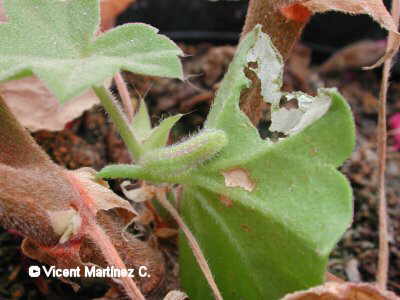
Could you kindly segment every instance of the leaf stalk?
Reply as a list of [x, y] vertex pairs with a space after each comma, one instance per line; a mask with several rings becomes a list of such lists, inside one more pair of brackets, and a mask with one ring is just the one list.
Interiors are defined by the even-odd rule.
[[103, 86], [93, 86], [92, 88], [95, 93], [100, 100], [104, 108], [108, 113], [116, 126], [118, 131], [126, 145], [133, 159], [138, 160], [142, 153], [142, 148], [140, 144], [137, 140], [132, 130], [126, 117], [121, 108], [108, 90], [108, 89]]

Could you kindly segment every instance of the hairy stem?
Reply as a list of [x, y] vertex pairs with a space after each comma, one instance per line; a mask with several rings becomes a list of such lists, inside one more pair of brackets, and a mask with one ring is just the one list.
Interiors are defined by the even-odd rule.
[[142, 149], [139, 143], [135, 137], [130, 126], [128, 121], [125, 115], [120, 107], [111, 94], [108, 89], [103, 86], [92, 86], [95, 93], [100, 100], [104, 108], [110, 116], [112, 120], [116, 126], [118, 131], [125, 143], [130, 153], [135, 161], [139, 158], [142, 153]]
[[122, 73], [117, 73], [114, 77], [115, 83], [122, 101], [123, 107], [129, 123], [130, 124], [132, 123], [134, 112], [134, 110], [128, 89], [125, 81], [121, 74]]
[[[90, 230], [87, 230], [87, 233], [91, 238], [94, 241], [98, 244], [109, 266], [113, 266], [119, 269], [128, 269], [125, 265], [114, 246], [105, 232], [94, 222], [90, 228]], [[145, 300], [145, 298], [135, 283], [130, 277], [126, 276], [122, 276], [120, 279], [122, 283], [126, 293], [130, 299], [135, 300]]]
[[[94, 200], [87, 191], [82, 187], [74, 176], [67, 175], [67, 177], [73, 186], [77, 188], [81, 200], [73, 204], [77, 207], [80, 216], [83, 221], [82, 222], [86, 224], [85, 228], [85, 232], [90, 238], [99, 248], [108, 266], [113, 266], [122, 270], [127, 268], [125, 264], [110, 238], [96, 220], [97, 210], [94, 204]], [[131, 277], [127, 276], [121, 276], [120, 281], [128, 297], [133, 300], [145, 300], [143, 295]]]
[[203, 273], [214, 295], [215, 299], [219, 300], [223, 300], [223, 298], [214, 279], [211, 271], [198, 243], [196, 239], [177, 211], [174, 207], [168, 200], [163, 190], [157, 190], [157, 198], [160, 203], [171, 215], [175, 220], [186, 237], [199, 266]]
[[[279, 8], [286, 3], [281, 0], [250, 0], [244, 27], [242, 31], [242, 37], [249, 32], [258, 24], [262, 24], [262, 30], [270, 36], [274, 45], [279, 51], [285, 60], [288, 58], [294, 45], [298, 39], [304, 27], [307, 22], [288, 20], [281, 13]], [[250, 72], [249, 77], [253, 82], [252, 87], [244, 93], [241, 98], [241, 108], [256, 127], [263, 116], [263, 112], [265, 104], [260, 94], [260, 85], [259, 80], [255, 74], [251, 73]]]
[[[387, 94], [389, 83], [390, 71], [392, 63], [392, 58], [390, 57], [384, 64], [380, 92], [380, 101], [378, 119], [378, 152], [379, 164], [378, 168], [379, 176], [379, 245], [379, 251], [377, 277], [378, 284], [382, 289], [386, 289], [388, 275], [389, 255], [388, 223], [388, 221], [385, 182], [386, 160], [387, 146], [387, 129], [386, 110]], [[392, 1], [392, 15], [397, 27], [398, 27], [400, 11], [399, 6], [399, 1]], [[387, 49], [392, 49], [394, 44], [398, 42], [395, 41], [396, 38], [394, 32], [389, 32]]]
[[269, 35], [274, 45], [279, 51], [285, 60], [288, 58], [294, 45], [297, 41], [303, 29], [307, 22], [289, 20], [280, 12], [280, 8], [285, 4], [285, 1], [279, 0], [250, 0], [244, 26], [242, 32], [242, 37], [246, 34], [253, 30], [254, 27], [258, 24], [262, 24], [262, 30]]

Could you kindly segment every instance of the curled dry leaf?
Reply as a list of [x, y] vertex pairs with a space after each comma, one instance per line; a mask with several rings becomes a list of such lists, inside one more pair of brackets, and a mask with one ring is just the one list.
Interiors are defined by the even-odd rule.
[[149, 293], [159, 286], [163, 279], [165, 270], [162, 254], [147, 243], [143, 242], [124, 232], [136, 214], [128, 202], [114, 194], [105, 183], [94, 179], [95, 171], [88, 168], [72, 171], [65, 170], [51, 162], [49, 158], [38, 146], [10, 112], [0, 97], [0, 226], [13, 230], [25, 237], [22, 247], [25, 254], [44, 263], [62, 268], [73, 268], [87, 264], [93, 264], [101, 267], [112, 266], [119, 268], [137, 268], [142, 265], [146, 266], [151, 277], [136, 279], [143, 293]]
[[[386, 8], [382, 0], [345, 0], [347, 1], [339, 0], [288, 0], [280, 2], [280, 11], [285, 17], [291, 20], [295, 20], [302, 17], [304, 10], [298, 8], [300, 4], [302, 6], [313, 13], [323, 13], [329, 11], [337, 11], [352, 14], [367, 14], [370, 16], [384, 28], [388, 30], [390, 33], [395, 34], [394, 42], [388, 48], [384, 56], [370, 68], [378, 66], [386, 60], [394, 55], [399, 46], [400, 38], [398, 31], [397, 21], [394, 20]], [[293, 11], [292, 7], [296, 7], [296, 11]]]
[[329, 282], [324, 285], [309, 289], [310, 290], [298, 292], [286, 295], [282, 300], [361, 300], [396, 300], [400, 299], [394, 293], [387, 291], [380, 290], [377, 286], [371, 284], [361, 283], [362, 284], [344, 282], [344, 283], [333, 282]]
[[309, 10], [314, 13], [323, 13], [329, 11], [336, 11], [353, 14], [368, 14], [383, 27], [389, 31], [397, 32], [397, 28], [393, 19], [389, 12], [387, 10], [382, 0], [349, 0], [345, 1], [341, 0], [289, 0], [282, 6], [281, 10], [288, 6], [296, 4], [302, 5]]
[[13, 113], [22, 125], [33, 132], [41, 130], [46, 130], [55, 131], [62, 130], [68, 122], [80, 116], [84, 111], [89, 109], [99, 102], [98, 98], [91, 92], [87, 92], [62, 105], [59, 102], [55, 97], [44, 85], [37, 77], [28, 77], [22, 79], [10, 81], [0, 85], [0, 92]]
[[350, 69], [354, 69], [363, 67], [371, 65], [377, 61], [385, 54], [386, 46], [386, 42], [383, 40], [374, 41], [372, 40], [363, 40], [352, 44], [338, 51], [329, 58], [319, 69], [319, 73], [338, 72]]

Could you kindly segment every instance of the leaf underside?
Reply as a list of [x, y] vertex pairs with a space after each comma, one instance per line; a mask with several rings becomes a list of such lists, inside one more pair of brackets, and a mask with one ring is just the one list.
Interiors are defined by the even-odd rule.
[[99, 0], [5, 0], [4, 5], [9, 22], [0, 25], [0, 82], [35, 74], [41, 79], [60, 101], [64, 102], [80, 94], [92, 86], [100, 84], [120, 70], [130, 71], [136, 73], [150, 75], [182, 78], [182, 72], [181, 65], [177, 56], [182, 54], [181, 50], [171, 41], [164, 36], [157, 34], [157, 29], [145, 24], [125, 24], [96, 37], [96, 33], [99, 29]]

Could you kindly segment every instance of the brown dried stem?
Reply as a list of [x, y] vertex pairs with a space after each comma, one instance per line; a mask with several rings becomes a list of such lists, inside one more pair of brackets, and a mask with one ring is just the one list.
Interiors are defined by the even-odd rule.
[[[285, 60], [288, 58], [294, 45], [298, 39], [304, 27], [307, 22], [294, 21], [286, 19], [281, 13], [279, 9], [288, 2], [284, 0], [250, 0], [245, 23], [242, 33], [242, 37], [253, 29], [255, 25], [260, 24], [262, 25], [262, 30], [270, 36], [274, 45], [278, 49]], [[259, 81], [254, 74], [250, 74], [250, 78], [253, 82], [252, 87], [241, 96], [241, 108], [248, 116], [254, 125], [258, 124], [262, 117], [265, 104], [260, 94], [260, 86]]]
[[[387, 205], [385, 185], [386, 157], [387, 147], [387, 129], [386, 110], [387, 94], [389, 83], [390, 71], [392, 63], [392, 59], [390, 58], [384, 62], [380, 92], [380, 101], [378, 119], [378, 156], [379, 160], [378, 164], [379, 188], [379, 251], [377, 277], [378, 284], [383, 289], [385, 289], [387, 284], [389, 257], [388, 221], [387, 209]], [[392, 1], [392, 15], [398, 28], [400, 10], [398, 1]], [[396, 38], [394, 33], [390, 32], [388, 38], [388, 43], [387, 48], [392, 49]]]
[[175, 220], [179, 226], [182, 230], [186, 237], [199, 266], [203, 273], [214, 295], [215, 299], [219, 300], [223, 300], [223, 298], [214, 279], [211, 271], [199, 245], [196, 239], [175, 208], [168, 200], [166, 197], [165, 191], [161, 189], [157, 189], [156, 194], [157, 198], [160, 203], [171, 215]]

